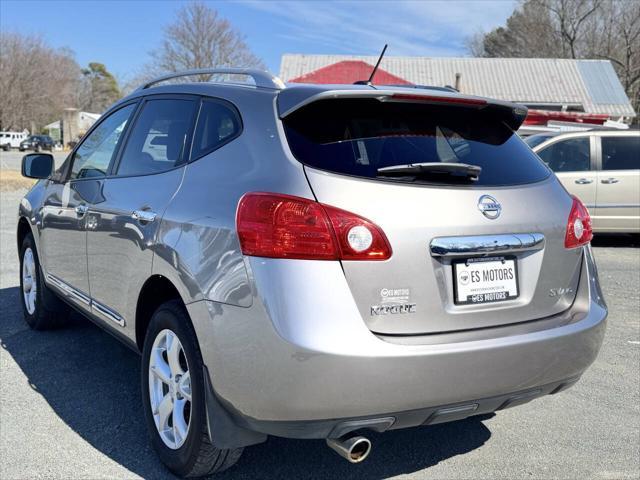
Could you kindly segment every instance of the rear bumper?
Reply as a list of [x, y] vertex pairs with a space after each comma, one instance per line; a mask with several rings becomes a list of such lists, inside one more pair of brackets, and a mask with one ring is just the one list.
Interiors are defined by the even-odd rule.
[[540, 397], [561, 392], [572, 386], [578, 381], [579, 377], [569, 379], [516, 392], [451, 404], [399, 412], [393, 412], [371, 416], [322, 420], [298, 421], [283, 421], [279, 422], [263, 421], [240, 416], [236, 416], [236, 424], [252, 431], [288, 438], [314, 439], [319, 438], [339, 438], [349, 433], [365, 429], [380, 432], [411, 427], [431, 425], [460, 420], [472, 416], [490, 413], [521, 405]]
[[352, 300], [348, 300], [342, 285], [337, 284], [336, 265], [331, 262], [314, 262], [314, 292], [308, 293], [291, 262], [251, 259], [251, 268], [260, 292], [251, 308], [234, 307], [208, 302], [197, 302], [188, 306], [216, 395], [237, 424], [254, 431], [293, 438], [318, 438], [335, 437], [368, 424], [374, 430], [438, 423], [505, 408], [566, 388], [575, 382], [596, 358], [604, 336], [607, 309], [599, 287], [595, 265], [589, 249], [585, 249], [579, 290], [572, 308], [561, 316], [500, 329], [486, 329], [474, 339], [464, 336], [430, 337], [429, 344], [399, 344], [377, 337], [365, 327]]

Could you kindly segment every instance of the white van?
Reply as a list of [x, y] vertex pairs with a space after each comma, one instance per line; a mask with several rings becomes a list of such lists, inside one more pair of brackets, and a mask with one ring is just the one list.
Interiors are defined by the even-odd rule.
[[19, 148], [21, 142], [26, 139], [29, 135], [27, 131], [22, 132], [7, 131], [3, 132], [0, 132], [0, 146], [4, 151], [8, 151], [12, 148]]

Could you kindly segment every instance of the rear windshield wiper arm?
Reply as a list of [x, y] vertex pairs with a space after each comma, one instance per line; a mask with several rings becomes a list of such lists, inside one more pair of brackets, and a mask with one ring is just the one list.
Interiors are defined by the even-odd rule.
[[452, 162], [427, 162], [425, 163], [420, 163], [390, 166], [377, 169], [378, 176], [425, 176], [443, 174], [466, 177], [470, 180], [477, 181], [482, 170], [481, 166]]

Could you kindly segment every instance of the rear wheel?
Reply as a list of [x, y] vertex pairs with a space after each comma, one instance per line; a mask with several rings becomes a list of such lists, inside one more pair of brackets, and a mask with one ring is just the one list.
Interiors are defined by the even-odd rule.
[[43, 281], [39, 260], [33, 236], [30, 232], [23, 240], [20, 252], [20, 283], [21, 297], [24, 317], [28, 325], [35, 330], [44, 330], [61, 326], [68, 317], [69, 309], [62, 301], [53, 294]]
[[175, 474], [185, 477], [199, 477], [222, 471], [236, 464], [243, 449], [218, 449], [212, 445], [208, 436], [205, 400], [205, 388], [203, 362], [194, 331], [187, 313], [180, 301], [170, 301], [160, 306], [153, 315], [145, 339], [142, 360], [142, 393], [145, 418], [151, 437], [152, 445], [163, 463]]

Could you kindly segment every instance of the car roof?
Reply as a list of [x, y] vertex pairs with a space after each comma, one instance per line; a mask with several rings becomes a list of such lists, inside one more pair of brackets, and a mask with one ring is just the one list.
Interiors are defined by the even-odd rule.
[[[327, 84], [312, 84], [292, 83], [286, 84], [268, 72], [263, 70], [219, 67], [185, 71], [162, 76], [144, 83], [130, 95], [113, 106], [110, 111], [131, 100], [154, 94], [190, 94], [219, 97], [233, 101], [234, 97], [245, 96], [251, 92], [276, 96], [279, 117], [283, 118], [306, 105], [320, 100], [340, 98], [373, 98], [383, 101], [393, 101], [460, 104], [470, 104], [480, 108], [487, 108], [497, 113], [503, 121], [516, 131], [528, 114], [525, 106], [499, 100], [462, 94], [452, 88], [433, 87], [417, 85]], [[252, 78], [255, 84], [224, 82], [210, 82], [217, 75], [245, 76]], [[188, 78], [194, 76], [209, 79], [205, 81], [182, 83], [165, 83], [173, 82], [178, 78]]]
[[[640, 130], [633, 128], [628, 129], [606, 128], [594, 128], [592, 129], [575, 131], [553, 132], [551, 136], [554, 138], [561, 137], [586, 136], [598, 135], [615, 136], [631, 136], [640, 135]], [[545, 133], [537, 135], [546, 135]]]

